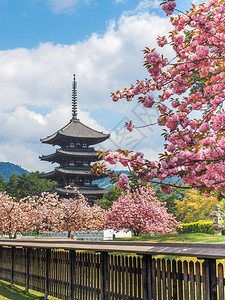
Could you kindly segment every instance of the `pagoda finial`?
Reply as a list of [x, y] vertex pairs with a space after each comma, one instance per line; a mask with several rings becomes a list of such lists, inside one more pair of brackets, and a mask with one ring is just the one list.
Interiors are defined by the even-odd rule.
[[75, 74], [73, 74], [72, 92], [72, 120], [77, 120], [77, 84], [75, 78]]

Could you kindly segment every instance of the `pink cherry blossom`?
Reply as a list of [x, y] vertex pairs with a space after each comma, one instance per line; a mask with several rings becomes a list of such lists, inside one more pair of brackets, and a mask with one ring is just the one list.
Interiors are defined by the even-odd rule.
[[[159, 184], [163, 184], [163, 179], [175, 176], [179, 177], [184, 183], [205, 193], [217, 193], [225, 196], [225, 182], [224, 178], [225, 170], [225, 147], [224, 130], [225, 112], [224, 107], [225, 95], [224, 91], [225, 81], [225, 1], [211, 0], [198, 6], [193, 6], [189, 11], [171, 17], [171, 24], [174, 28], [165, 36], [157, 38], [158, 44], [162, 46], [166, 41], [167, 47], [171, 46], [175, 56], [169, 60], [154, 49], [144, 48], [144, 65], [147, 71], [146, 80], [137, 80], [136, 84], [112, 94], [113, 101], [129, 97], [130, 100], [140, 102], [151, 113], [153, 105], [158, 114], [158, 125], [162, 127], [165, 150], [160, 153], [159, 159], [155, 164], [143, 158], [135, 157], [135, 153], [126, 150], [117, 152], [123, 163], [133, 170], [139, 182], [152, 181], [155, 177], [160, 180]], [[167, 14], [172, 14], [176, 5], [175, 1], [168, 0], [161, 6]], [[164, 185], [165, 192], [171, 190]], [[154, 100], [151, 94], [154, 90]]]
[[173, 42], [178, 45], [183, 43], [185, 39], [185, 35], [182, 33], [180, 33], [176, 35], [173, 37]]
[[158, 42], [158, 46], [160, 47], [164, 47], [168, 42], [166, 38], [165, 38], [160, 39], [159, 37], [157, 44]]
[[111, 152], [105, 156], [104, 155], [104, 159], [105, 161], [110, 163], [111, 164], [116, 164], [118, 162], [119, 158], [119, 157], [118, 153]]
[[[27, 197], [18, 201], [9, 196], [5, 193], [0, 193], [0, 231], [9, 235], [10, 238], [15, 238], [18, 232], [25, 233], [35, 231], [51, 231], [56, 232], [67, 231], [69, 236], [72, 231], [79, 231], [84, 230], [88, 231], [93, 230], [100, 230], [104, 228], [105, 220], [105, 211], [96, 205], [90, 207], [83, 195], [82, 196], [76, 188], [77, 197], [67, 199], [61, 198], [55, 193], [50, 194], [44, 192], [41, 196]], [[68, 187], [69, 190], [72, 187]]]
[[147, 108], [151, 108], [154, 104], [154, 97], [151, 95], [146, 95], [144, 98], [143, 106]]
[[176, 5], [175, 1], [168, 1], [168, 3], [167, 3], [163, 5], [162, 4], [162, 9], [164, 10], [167, 15], [171, 15], [174, 11], [174, 9], [176, 6]]
[[118, 201], [114, 202], [111, 209], [107, 212], [106, 227], [118, 231], [122, 229], [126, 230], [130, 230], [134, 235], [140, 235], [141, 233], [153, 235], [155, 233], [163, 234], [164, 233], [171, 233], [176, 232], [176, 226], [180, 226], [180, 223], [176, 221], [174, 216], [167, 213], [167, 208], [165, 207], [165, 203], [158, 201], [154, 194], [154, 190], [148, 185], [144, 187], [140, 187], [132, 192], [129, 190], [123, 192], [121, 197], [119, 197]]
[[128, 176], [125, 174], [123, 173], [119, 175], [119, 178], [117, 184], [120, 188], [120, 189], [124, 190], [123, 189], [129, 188], [129, 184], [130, 182]]
[[126, 124], [126, 127], [128, 131], [132, 132], [135, 126], [133, 122], [131, 120], [130, 122]]

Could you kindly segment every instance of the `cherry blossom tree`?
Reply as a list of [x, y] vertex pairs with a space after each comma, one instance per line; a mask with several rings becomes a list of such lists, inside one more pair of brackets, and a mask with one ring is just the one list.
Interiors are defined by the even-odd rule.
[[0, 193], [0, 232], [9, 235], [9, 238], [15, 238], [18, 232], [23, 233], [34, 231], [36, 227], [35, 226], [36, 215], [31, 203], [27, 202], [19, 201], [18, 202], [13, 198], [5, 193]]
[[58, 193], [51, 193], [45, 192], [38, 196], [30, 197], [29, 201], [33, 203], [33, 207], [35, 208], [36, 212], [37, 218], [35, 223], [37, 232], [42, 232], [47, 231], [58, 232], [60, 226], [63, 219], [63, 214], [60, 203], [61, 200], [57, 194]]
[[105, 212], [100, 206], [96, 205], [91, 207], [87, 202], [84, 196], [77, 191], [77, 198], [73, 198], [65, 199], [67, 198], [60, 199], [59, 207], [61, 211], [61, 221], [58, 228], [57, 227], [58, 231], [68, 231], [68, 237], [71, 237], [71, 232], [74, 231], [86, 231], [86, 232], [94, 230], [102, 230], [105, 222]]
[[12, 197], [4, 193], [0, 193], [0, 232], [9, 235], [10, 238], [16, 238], [17, 233], [39, 232], [49, 231], [56, 232], [68, 231], [68, 237], [70, 237], [72, 231], [83, 231], [100, 230], [103, 228], [105, 221], [105, 211], [97, 205], [90, 207], [82, 194], [77, 191], [77, 197], [68, 199], [59, 197], [56, 193], [44, 193], [40, 196], [27, 197], [17, 201]]
[[131, 192], [128, 188], [119, 198], [118, 201], [114, 202], [111, 208], [107, 211], [106, 227], [113, 229], [116, 231], [123, 230], [121, 229], [129, 230], [136, 236], [142, 234], [140, 233], [153, 235], [155, 233], [161, 234], [168, 233], [172, 233], [176, 232], [176, 226], [179, 226], [179, 222], [176, 221], [174, 216], [167, 213], [166, 203], [162, 203], [155, 197], [154, 193], [154, 189], [148, 184], [147, 186], [142, 186]]
[[[158, 125], [162, 127], [165, 142], [163, 153], [159, 154], [159, 160], [154, 162], [144, 159], [143, 154], [119, 150], [115, 152], [108, 151], [100, 154], [104, 164], [98, 163], [92, 169], [97, 172], [103, 172], [106, 167], [106, 162], [112, 164], [119, 162], [133, 170], [140, 183], [152, 181], [157, 178], [164, 192], [169, 193], [176, 184], [162, 184], [165, 178], [179, 176], [183, 183], [204, 193], [215, 193], [225, 196], [225, 142], [224, 129], [225, 115], [224, 106], [225, 94], [224, 90], [225, 80], [225, 0], [209, 0], [205, 3], [201, 4], [196, 8], [193, 4], [189, 11], [171, 16], [170, 21], [174, 29], [168, 36], [158, 37], [158, 47], [172, 47], [174, 51], [174, 58], [169, 61], [155, 49], [144, 48], [144, 65], [148, 72], [149, 76], [146, 80], [139, 80], [129, 88], [112, 93], [112, 101], [123, 99], [134, 102], [136, 98], [146, 109], [156, 108], [159, 112]], [[168, 0], [162, 3], [162, 7], [167, 15], [171, 15], [176, 7], [175, 1]], [[132, 121], [126, 124], [129, 131], [135, 130], [135, 126]], [[119, 178], [119, 185], [127, 186], [128, 182], [125, 178]]]

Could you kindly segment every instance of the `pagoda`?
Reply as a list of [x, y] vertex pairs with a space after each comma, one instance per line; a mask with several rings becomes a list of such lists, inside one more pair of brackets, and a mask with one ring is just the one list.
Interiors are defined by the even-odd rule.
[[101, 188], [96, 184], [92, 183], [94, 180], [108, 176], [108, 174], [103, 174], [99, 176], [90, 172], [92, 163], [98, 161], [98, 155], [96, 150], [92, 146], [100, 143], [108, 139], [110, 135], [99, 132], [81, 123], [77, 116], [77, 85], [74, 74], [72, 88], [72, 118], [68, 124], [53, 134], [41, 140], [42, 143], [60, 146], [53, 154], [41, 156], [39, 160], [60, 164], [52, 172], [39, 174], [43, 178], [53, 180], [58, 182], [58, 186], [53, 190], [63, 197], [77, 197], [73, 187], [78, 187], [80, 193], [84, 195], [87, 199], [89, 204], [93, 205], [95, 200], [101, 198], [107, 190]]

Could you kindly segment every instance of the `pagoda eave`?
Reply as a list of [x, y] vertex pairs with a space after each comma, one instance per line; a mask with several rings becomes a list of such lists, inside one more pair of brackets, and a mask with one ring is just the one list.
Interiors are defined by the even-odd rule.
[[54, 168], [56, 169], [50, 172], [40, 174], [41, 179], [42, 178], [54, 180], [65, 175], [66, 176], [76, 177], [77, 176], [82, 176], [90, 178], [93, 180], [98, 180], [96, 179], [104, 178], [108, 176], [108, 174], [104, 173], [100, 175], [97, 175], [90, 172], [90, 168], [89, 170], [79, 169], [73, 170], [75, 169], [68, 169], [58, 168]]
[[40, 160], [45, 161], [56, 162], [60, 160], [63, 157], [79, 158], [80, 157], [84, 158], [88, 158], [89, 160], [94, 161], [98, 160], [98, 156], [97, 151], [82, 151], [84, 152], [78, 151], [70, 151], [62, 150], [58, 149], [60, 150], [56, 150], [56, 152], [48, 155], [39, 156]]
[[[107, 192], [110, 190], [99, 188], [93, 187], [89, 187], [85, 189], [85, 187], [81, 187], [77, 190], [84, 196], [95, 195], [102, 195]], [[59, 194], [64, 195], [62, 194], [72, 196], [77, 194], [77, 192], [72, 189], [61, 188], [59, 187], [55, 187], [54, 190], [54, 192], [57, 192]]]
[[[72, 140], [72, 138], [65, 135], [59, 134], [53, 139], [41, 139], [42, 144], [43, 143], [50, 144], [54, 146], [57, 145], [61, 145], [62, 141], [66, 140], [64, 139]], [[78, 137], [75, 139], [82, 141], [80, 142], [85, 142], [89, 145], [94, 145], [103, 142], [111, 136], [109, 134], [107, 137], [101, 138], [94, 138], [82, 137]]]
[[110, 137], [110, 134], [105, 134], [101, 132], [96, 131], [85, 125], [78, 120], [71, 120], [68, 124], [58, 131], [51, 135], [45, 138], [41, 139], [42, 143], [52, 144], [55, 145], [60, 145], [62, 141], [66, 140], [71, 141], [75, 139], [78, 141], [78, 140], [83, 141], [89, 144], [90, 145], [100, 143], [104, 141]]

